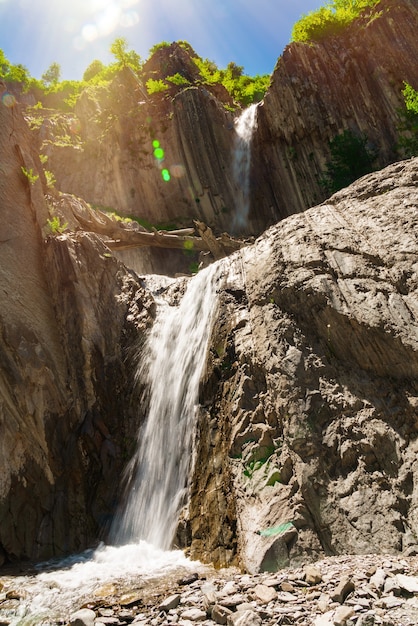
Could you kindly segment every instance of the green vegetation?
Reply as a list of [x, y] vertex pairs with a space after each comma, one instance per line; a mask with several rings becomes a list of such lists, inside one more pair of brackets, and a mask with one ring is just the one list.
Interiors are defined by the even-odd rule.
[[369, 148], [367, 138], [363, 135], [358, 135], [349, 130], [345, 130], [342, 134], [336, 136], [330, 143], [331, 158], [327, 163], [324, 175], [320, 182], [326, 188], [328, 192], [333, 193], [349, 185], [357, 179], [373, 170], [373, 163], [377, 155], [376, 152]]
[[160, 79], [159, 80], [149, 79], [146, 83], [146, 88], [149, 95], [166, 91], [169, 87], [164, 80]]
[[243, 72], [244, 67], [236, 65], [233, 61], [229, 63], [226, 69], [219, 69], [214, 62], [207, 59], [202, 59], [196, 56], [193, 60], [200, 72], [203, 82], [210, 84], [222, 84], [230, 94], [234, 101], [244, 107], [262, 100], [270, 84], [270, 75], [257, 75], [254, 77], [247, 76]]
[[41, 78], [45, 85], [49, 85], [54, 86], [59, 82], [61, 71], [61, 69], [58, 63], [54, 62], [42, 76]]
[[304, 15], [300, 19], [294, 26], [292, 32], [291, 41], [296, 42], [309, 42], [318, 41], [330, 35], [334, 35], [342, 30], [352, 22], [363, 11], [378, 4], [380, 0], [331, 0], [317, 10]]
[[47, 227], [51, 234], [55, 235], [62, 234], [68, 226], [68, 223], [61, 223], [61, 221], [59, 217], [55, 215], [48, 219], [47, 220]]
[[38, 179], [39, 179], [39, 175], [35, 174], [34, 175], [33, 168], [28, 169], [22, 166], [21, 169], [22, 173], [24, 174], [28, 181], [31, 185], [35, 184]]
[[418, 156], [418, 92], [409, 83], [404, 83], [404, 89], [401, 91], [404, 97], [405, 105], [404, 109], [399, 111], [399, 120], [398, 129], [400, 136], [398, 145], [403, 157], [408, 158], [414, 156]]

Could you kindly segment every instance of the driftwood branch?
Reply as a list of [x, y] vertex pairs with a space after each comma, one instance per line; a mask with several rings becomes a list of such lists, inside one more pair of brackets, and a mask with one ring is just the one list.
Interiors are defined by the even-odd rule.
[[194, 221], [195, 228], [187, 228], [174, 231], [155, 230], [151, 232], [136, 226], [132, 227], [128, 224], [120, 222], [100, 211], [86, 211], [85, 206], [83, 211], [72, 211], [75, 217], [84, 230], [91, 231], [103, 236], [105, 244], [112, 250], [124, 250], [139, 247], [153, 247], [177, 249], [184, 249], [199, 252], [210, 252], [215, 260], [227, 256], [244, 245], [243, 241], [235, 239], [225, 233], [216, 238], [209, 226], [200, 221]]

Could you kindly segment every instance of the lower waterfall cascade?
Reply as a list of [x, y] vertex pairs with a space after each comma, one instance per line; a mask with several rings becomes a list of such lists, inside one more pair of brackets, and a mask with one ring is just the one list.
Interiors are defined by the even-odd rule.
[[166, 302], [160, 301], [160, 310], [145, 346], [141, 346], [141, 363], [137, 375], [140, 382], [145, 382], [147, 390], [148, 414], [145, 423], [139, 432], [137, 450], [126, 472], [128, 495], [126, 501], [115, 518], [111, 532], [112, 541], [118, 544], [134, 543], [142, 539], [161, 549], [170, 549], [176, 528], [178, 515], [186, 494], [195, 421], [198, 405], [199, 383], [205, 363], [207, 342], [210, 334], [216, 302], [217, 264], [203, 270], [190, 280], [179, 307], [169, 306]]

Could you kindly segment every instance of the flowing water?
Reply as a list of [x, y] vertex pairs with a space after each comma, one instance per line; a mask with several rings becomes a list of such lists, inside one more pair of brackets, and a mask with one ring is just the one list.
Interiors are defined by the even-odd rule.
[[192, 448], [198, 404], [199, 383], [205, 362], [206, 349], [216, 305], [217, 265], [213, 264], [190, 280], [179, 306], [171, 306], [163, 300], [159, 301], [157, 317], [147, 343], [141, 350], [141, 363], [137, 377], [149, 390], [147, 398], [148, 416], [138, 436], [138, 450], [127, 471], [127, 484], [129, 495], [116, 518], [112, 531], [116, 546], [103, 546], [96, 550], [77, 555], [60, 562], [43, 564], [36, 575], [0, 578], [0, 597], [11, 590], [24, 590], [24, 597], [17, 608], [0, 602], [0, 624], [3, 619], [13, 626], [26, 626], [55, 623], [53, 619], [66, 618], [84, 603], [99, 596], [105, 585], [138, 584], [138, 580], [150, 580], [178, 569], [196, 569], [196, 564], [189, 561], [181, 551], [170, 551], [180, 509], [186, 500]]
[[239, 118], [235, 122], [236, 139], [234, 147], [233, 168], [233, 176], [235, 184], [238, 188], [239, 198], [236, 204], [236, 210], [232, 226], [232, 229], [236, 234], [246, 230], [250, 206], [250, 179], [251, 157], [251, 146], [254, 131], [257, 125], [257, 104], [253, 104], [243, 111]]
[[148, 414], [144, 427], [140, 430], [137, 451], [128, 468], [127, 479], [129, 496], [122, 510], [116, 517], [112, 530], [112, 539], [119, 544], [130, 543], [142, 539], [163, 550], [171, 547], [180, 508], [185, 501], [198, 399], [199, 383], [206, 358], [206, 346], [211, 329], [216, 299], [217, 265], [212, 265], [191, 280], [179, 306], [173, 307], [161, 301], [160, 311], [145, 348], [141, 348], [142, 362], [137, 378], [149, 389]]

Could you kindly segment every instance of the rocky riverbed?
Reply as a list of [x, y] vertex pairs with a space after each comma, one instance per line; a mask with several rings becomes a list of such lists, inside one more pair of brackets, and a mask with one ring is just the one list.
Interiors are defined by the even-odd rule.
[[246, 626], [298, 624], [302, 626], [411, 626], [418, 623], [418, 556], [407, 557], [362, 555], [329, 557], [315, 563], [277, 572], [249, 575], [232, 568], [217, 571], [199, 564], [173, 569], [170, 573], [145, 580], [139, 577], [123, 584], [109, 583], [97, 587], [78, 609], [60, 619], [32, 617], [21, 609], [27, 592], [24, 586], [15, 587], [13, 577], [0, 578], [0, 625], [45, 625], [98, 626], [136, 624], [156, 626], [174, 624], [181, 626], [225, 624], [229, 626]]

